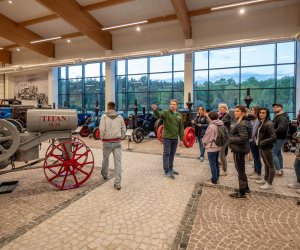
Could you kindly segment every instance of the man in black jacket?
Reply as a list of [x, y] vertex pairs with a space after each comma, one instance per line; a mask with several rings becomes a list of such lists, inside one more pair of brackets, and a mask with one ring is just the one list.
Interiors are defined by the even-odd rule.
[[273, 148], [273, 156], [274, 164], [276, 169], [276, 173], [279, 177], [283, 175], [283, 160], [282, 156], [281, 149], [286, 141], [288, 132], [288, 126], [289, 118], [287, 114], [283, 112], [283, 106], [280, 104], [276, 103], [272, 104], [275, 115], [275, 116], [273, 120], [274, 127], [276, 131], [276, 135], [277, 139]]

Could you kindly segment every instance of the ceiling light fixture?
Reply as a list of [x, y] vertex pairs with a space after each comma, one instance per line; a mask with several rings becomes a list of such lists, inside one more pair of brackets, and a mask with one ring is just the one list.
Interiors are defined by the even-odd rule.
[[31, 41], [30, 43], [32, 44], [44, 42], [48, 41], [57, 40], [63, 38], [61, 36], [57, 36], [57, 37], [48, 38], [39, 40]]
[[67, 43], [71, 43], [71, 40], [69, 39], [67, 39]]
[[137, 32], [138, 30], [138, 32], [142, 29], [138, 26], [136, 29]]
[[211, 8], [211, 11], [213, 11], [225, 9], [229, 8], [242, 6], [256, 3], [265, 2], [268, 0], [251, 0], [253, 1], [248, 1], [235, 3], [231, 4], [225, 5], [214, 7]]
[[5, 48], [1, 47], [0, 46], [0, 50], [3, 50]]
[[119, 25], [113, 26], [102, 28], [103, 32], [104, 30], [108, 30], [115, 29], [125, 27], [132, 26], [140, 24], [148, 23], [148, 20], [143, 20], [145, 21], [142, 21], [130, 23]]
[[11, 4], [14, 2], [11, 0], [9, 0], [8, 3]]
[[245, 13], [245, 9], [243, 8], [242, 7], [239, 11], [239, 14], [242, 15]]
[[20, 50], [20, 48], [15, 49], [19, 52]]

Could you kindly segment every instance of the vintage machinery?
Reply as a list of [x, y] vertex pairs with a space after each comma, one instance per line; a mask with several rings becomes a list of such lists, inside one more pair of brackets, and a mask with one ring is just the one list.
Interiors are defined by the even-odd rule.
[[[191, 120], [193, 119], [194, 115], [192, 111], [193, 102], [191, 102], [191, 97], [190, 92], [188, 96], [188, 101], [186, 104], [188, 107], [188, 109], [180, 110], [177, 112], [181, 113], [183, 121], [184, 127], [184, 145], [188, 148], [192, 147], [194, 145], [196, 138], [195, 134], [195, 130], [192, 126]], [[156, 122], [156, 126], [155, 127], [157, 128], [156, 133], [157, 137], [160, 142], [162, 142], [163, 125], [161, 120], [157, 120]]]
[[83, 142], [72, 138], [72, 130], [75, 130], [77, 126], [77, 115], [76, 110], [66, 110], [34, 109], [27, 110], [27, 130], [18, 131], [16, 127], [6, 120], [0, 119], [0, 165], [7, 165], [11, 163], [15, 169], [14, 161], [26, 162], [39, 159], [39, 144], [44, 141], [51, 139], [55, 141], [47, 151], [44, 159], [44, 173], [48, 181], [54, 186], [62, 190], [74, 188], [78, 187], [88, 180], [93, 171], [94, 165], [94, 158], [92, 152]]

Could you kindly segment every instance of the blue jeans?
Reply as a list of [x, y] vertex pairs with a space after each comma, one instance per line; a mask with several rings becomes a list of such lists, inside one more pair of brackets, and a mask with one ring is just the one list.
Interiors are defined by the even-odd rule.
[[254, 163], [254, 171], [259, 175], [261, 175], [262, 165], [260, 156], [259, 149], [255, 142], [254, 141], [250, 141], [250, 149], [253, 157]]
[[163, 168], [165, 173], [167, 173], [172, 170], [173, 170], [173, 166], [174, 158], [176, 151], [178, 143], [178, 139], [163, 139]]
[[211, 174], [211, 182], [215, 184], [217, 184], [217, 182], [219, 178], [219, 163], [218, 161], [219, 151], [215, 152], [209, 152], [207, 153], [210, 166]]
[[199, 144], [200, 153], [200, 157], [204, 157], [205, 151], [205, 147], [203, 146], [202, 139], [200, 136], [197, 136], [197, 140]]
[[300, 183], [300, 159], [297, 159], [296, 157], [294, 164], [295, 171], [297, 179], [297, 182]]
[[273, 159], [276, 170], [280, 170], [283, 169], [283, 161], [282, 154], [281, 150], [286, 140], [287, 139], [277, 139], [274, 145], [273, 150]]

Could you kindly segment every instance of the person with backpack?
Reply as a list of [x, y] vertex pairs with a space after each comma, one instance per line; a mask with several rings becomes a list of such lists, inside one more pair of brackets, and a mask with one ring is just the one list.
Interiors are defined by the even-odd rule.
[[276, 103], [272, 104], [275, 115], [275, 116], [273, 120], [274, 127], [276, 131], [276, 135], [277, 139], [273, 148], [273, 158], [276, 170], [276, 175], [280, 177], [284, 176], [283, 175], [283, 159], [281, 150], [285, 143], [288, 135], [288, 131], [289, 119], [288, 115], [283, 111], [283, 107], [282, 105], [278, 103]]
[[200, 161], [202, 162], [204, 161], [205, 147], [203, 146], [202, 139], [205, 133], [208, 126], [208, 123], [207, 118], [205, 115], [205, 108], [201, 106], [199, 106], [197, 111], [197, 115], [194, 121], [193, 119], [192, 122], [194, 124], [195, 128], [195, 133], [197, 140], [199, 144], [200, 154]]
[[230, 194], [230, 197], [235, 198], [246, 198], [246, 192], [250, 192], [247, 176], [245, 170], [245, 157], [250, 151], [249, 139], [251, 139], [252, 131], [250, 123], [246, 117], [247, 111], [245, 107], [241, 105], [237, 105], [234, 111], [234, 115], [237, 122], [234, 127], [233, 127], [229, 136], [228, 144], [232, 151], [234, 160], [235, 167], [238, 173], [239, 189], [234, 193]]
[[211, 111], [208, 115], [209, 119], [210, 120], [209, 125], [202, 139], [202, 142], [207, 152], [211, 173], [211, 180], [206, 184], [211, 185], [216, 185], [218, 181], [219, 177], [219, 164], [218, 160], [219, 152], [221, 148], [219, 141], [225, 141], [225, 138], [219, 138], [223, 136], [219, 134], [219, 130], [218, 127], [224, 127], [223, 131], [225, 131], [224, 124], [221, 120], [218, 120], [218, 114], [215, 112]]
[[276, 133], [273, 124], [270, 120], [269, 109], [265, 108], [261, 108], [259, 112], [259, 118], [261, 123], [257, 130], [257, 137], [256, 142], [259, 148], [259, 152], [263, 160], [265, 167], [265, 172], [264, 179], [262, 180], [257, 180], [256, 183], [260, 184], [264, 184], [259, 188], [263, 189], [270, 189], [272, 188], [272, 184], [275, 176], [275, 169], [273, 160], [272, 151], [274, 144], [276, 140]]

